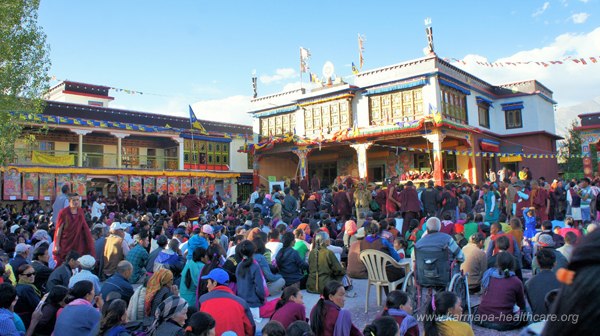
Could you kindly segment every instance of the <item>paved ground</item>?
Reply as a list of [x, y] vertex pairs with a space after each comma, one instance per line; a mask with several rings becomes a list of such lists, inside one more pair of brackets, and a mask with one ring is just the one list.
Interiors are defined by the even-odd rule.
[[[368, 313], [364, 313], [367, 280], [360, 280], [354, 279], [353, 282], [354, 289], [357, 293], [356, 298], [346, 298], [345, 309], [349, 309], [352, 313], [352, 319], [354, 324], [362, 331], [365, 325], [371, 322], [375, 317], [381, 313], [383, 307], [378, 307], [376, 302], [375, 287], [371, 286], [371, 291], [369, 299], [369, 308]], [[494, 330], [486, 329], [476, 326], [472, 326], [476, 336], [477, 335], [495, 335], [509, 336], [518, 335], [520, 331], [500, 332]], [[307, 312], [307, 316], [309, 316], [311, 310], [318, 300], [319, 296], [315, 294], [311, 294], [303, 291], [304, 300]], [[268, 321], [267, 319], [263, 319], [256, 327], [259, 332]], [[476, 296], [471, 298], [474, 303], [478, 303], [480, 297]], [[385, 294], [383, 294], [382, 301], [385, 302]], [[420, 327], [422, 333], [422, 324]]]

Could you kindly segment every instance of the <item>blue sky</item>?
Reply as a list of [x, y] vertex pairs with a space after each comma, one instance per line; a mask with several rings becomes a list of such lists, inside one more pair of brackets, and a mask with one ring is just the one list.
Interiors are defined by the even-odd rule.
[[[250, 77], [254, 69], [258, 73], [260, 96], [299, 85], [299, 46], [310, 49], [312, 56], [309, 63], [313, 71], [320, 74], [325, 61], [333, 61], [338, 77], [351, 75], [350, 62], [358, 63], [357, 33], [365, 35], [365, 70], [421, 57], [426, 44], [423, 19], [430, 16], [433, 22], [436, 52], [442, 57], [485, 59], [490, 61], [528, 57], [544, 60], [570, 56], [600, 56], [600, 18], [600, 0], [510, 1], [263, 1], [115, 1], [42, 0], [38, 20], [44, 29], [51, 47], [52, 75], [60, 78], [151, 93], [158, 95], [133, 95], [111, 92], [116, 99], [111, 106], [186, 116], [188, 104], [193, 104], [199, 118], [236, 122], [248, 122], [243, 112], [252, 93]], [[517, 69], [507, 73], [499, 73], [471, 65], [468, 70], [493, 84], [534, 76], [553, 89], [560, 106], [572, 106], [596, 99], [600, 76], [590, 79], [590, 70], [599, 75], [600, 63], [587, 68], [566, 66], [562, 69]], [[561, 94], [563, 88], [595, 85], [596, 89]], [[569, 77], [575, 81], [564, 84]]]

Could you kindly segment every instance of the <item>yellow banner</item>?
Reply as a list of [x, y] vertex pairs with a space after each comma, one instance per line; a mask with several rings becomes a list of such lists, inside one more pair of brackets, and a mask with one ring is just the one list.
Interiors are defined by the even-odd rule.
[[500, 157], [499, 161], [502, 163], [519, 162], [523, 161], [521, 156], [509, 156], [507, 157]]
[[32, 163], [39, 164], [59, 166], [75, 166], [75, 155], [68, 154], [62, 155], [52, 155], [41, 153], [37, 151], [32, 151]]

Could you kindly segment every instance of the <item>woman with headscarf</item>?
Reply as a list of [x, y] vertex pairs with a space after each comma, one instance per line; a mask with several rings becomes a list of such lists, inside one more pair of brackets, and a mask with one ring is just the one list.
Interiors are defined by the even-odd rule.
[[154, 320], [149, 333], [150, 335], [171, 336], [181, 336], [185, 335], [185, 331], [183, 327], [185, 324], [187, 317], [188, 306], [187, 301], [177, 296], [172, 296], [167, 298], [158, 305], [156, 310], [154, 313]]
[[355, 235], [357, 231], [357, 227], [356, 222], [352, 220], [349, 220], [345, 223], [343, 240], [344, 242], [344, 246], [348, 248], [354, 242], [358, 240], [355, 236]]
[[173, 285], [173, 274], [170, 270], [164, 269], [158, 269], [148, 280], [144, 305], [145, 316], [150, 317], [153, 315], [160, 303], [164, 301], [167, 298], [173, 296], [179, 296], [178, 287]]
[[308, 243], [310, 244], [312, 239], [311, 238], [311, 232], [309, 224], [305, 223], [301, 223], [297, 228], [303, 230], [303, 231], [305, 235], [304, 240]]

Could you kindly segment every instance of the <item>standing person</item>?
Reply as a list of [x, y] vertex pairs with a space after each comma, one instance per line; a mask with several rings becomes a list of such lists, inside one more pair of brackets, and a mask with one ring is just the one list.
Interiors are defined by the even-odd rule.
[[498, 221], [500, 211], [499, 210], [500, 203], [497, 200], [495, 190], [491, 189], [489, 185], [482, 185], [483, 194], [483, 198], [485, 205], [485, 222], [492, 223]]
[[70, 251], [76, 251], [81, 255], [88, 254], [95, 257], [95, 245], [89, 228], [85, 220], [84, 210], [80, 206], [80, 196], [76, 193], [68, 194], [69, 200], [69, 207], [61, 210], [58, 215], [56, 230], [54, 236], [54, 247], [53, 254], [57, 262], [57, 266], [61, 265]]
[[337, 187], [334, 187], [333, 206], [334, 204], [335, 213], [343, 220], [348, 219], [352, 212], [352, 205], [353, 203], [350, 194], [346, 189], [346, 187], [342, 187], [342, 189], [338, 191]]
[[548, 217], [550, 209], [550, 200], [548, 192], [545, 188], [540, 186], [537, 181], [531, 181], [531, 195], [530, 199], [531, 201], [531, 206], [534, 207], [536, 216], [538, 218], [542, 221], [548, 220]]
[[591, 220], [591, 214], [590, 210], [591, 202], [594, 198], [592, 190], [590, 186], [590, 178], [584, 177], [580, 183], [580, 189], [577, 193], [581, 199], [580, 203], [581, 215], [581, 220], [585, 222]]
[[358, 184], [357, 190], [355, 191], [353, 196], [354, 198], [354, 203], [356, 210], [356, 218], [360, 217], [359, 213], [367, 213], [370, 209], [370, 205], [372, 198], [371, 194], [366, 188], [364, 181], [360, 181]]
[[[207, 281], [208, 292], [199, 297], [198, 303], [199, 307], [199, 311], [210, 314], [214, 318], [216, 323], [215, 330], [215, 335], [221, 335], [226, 331], [232, 331], [241, 336], [252, 336], [255, 332], [255, 325], [253, 317], [249, 307], [245, 300], [235, 295], [228, 286], [229, 278], [227, 272], [220, 268], [215, 268], [200, 279]], [[227, 315], [222, 313], [227, 311]]]
[[[197, 191], [195, 188], [191, 188], [189, 192], [183, 199], [181, 202], [181, 205], [185, 206], [187, 210], [185, 217], [187, 221], [196, 221], [199, 219], [199, 215], [200, 211], [203, 206], [203, 204], [199, 197], [196, 195]], [[172, 212], [174, 210], [172, 206]]]
[[430, 336], [451, 336], [455, 335], [468, 336], [474, 336], [474, 332], [469, 324], [460, 320], [462, 313], [461, 301], [454, 292], [443, 291], [445, 292], [439, 292], [432, 296], [430, 302], [427, 306], [427, 310], [424, 322], [425, 335]]
[[386, 196], [386, 200], [385, 207], [387, 216], [391, 216], [397, 211], [398, 211], [401, 205], [397, 200], [397, 196], [396, 187], [398, 183], [398, 177], [393, 177], [387, 187]]
[[164, 190], [158, 199], [158, 208], [162, 211], [169, 213], [171, 212], [170, 201], [169, 195], [167, 190]]
[[[414, 186], [412, 181], [408, 181], [405, 185], [405, 188], [401, 191], [399, 196], [400, 200], [400, 208], [404, 213], [404, 219], [403, 223], [409, 223], [414, 218], [418, 219], [421, 209], [421, 205], [419, 200], [419, 196]], [[408, 225], [403, 225], [400, 229], [403, 237], [408, 229]]]
[[154, 214], [157, 212], [158, 200], [158, 196], [157, 194], [153, 189], [150, 194], [147, 196], [146, 205], [147, 208], [150, 213]]
[[[99, 311], [103, 305], [103, 301], [94, 291], [94, 285], [89, 281], [84, 280], [79, 282], [69, 291], [69, 295], [66, 300], [68, 304], [59, 314], [55, 325], [53, 336], [97, 335], [100, 325], [101, 315]], [[98, 307], [94, 308], [94, 303]]]
[[312, 330], [316, 335], [325, 336], [341, 335], [348, 336], [362, 336], [362, 334], [352, 322], [350, 311], [343, 309], [345, 304], [345, 291], [344, 286], [339, 282], [333, 280], [326, 284], [323, 290], [322, 296], [312, 309], [310, 315], [310, 325]]
[[427, 183], [427, 188], [422, 192], [420, 196], [420, 200], [423, 206], [424, 211], [424, 215], [428, 217], [435, 216], [438, 210], [438, 205], [440, 201], [440, 192], [434, 188], [434, 181], [430, 180]]
[[311, 189], [311, 192], [317, 192], [319, 191], [321, 186], [321, 182], [319, 178], [315, 172], [310, 182]]
[[93, 218], [100, 219], [102, 216], [102, 211], [104, 211], [106, 207], [106, 203], [104, 201], [104, 197], [105, 196], [101, 195], [96, 199], [95, 199], [92, 205], [91, 210], [91, 216], [93, 220]]
[[56, 199], [53, 204], [52, 222], [56, 224], [58, 219], [58, 215], [61, 210], [69, 206], [69, 199], [68, 195], [70, 188], [69, 184], [64, 184], [61, 188], [61, 193]]

